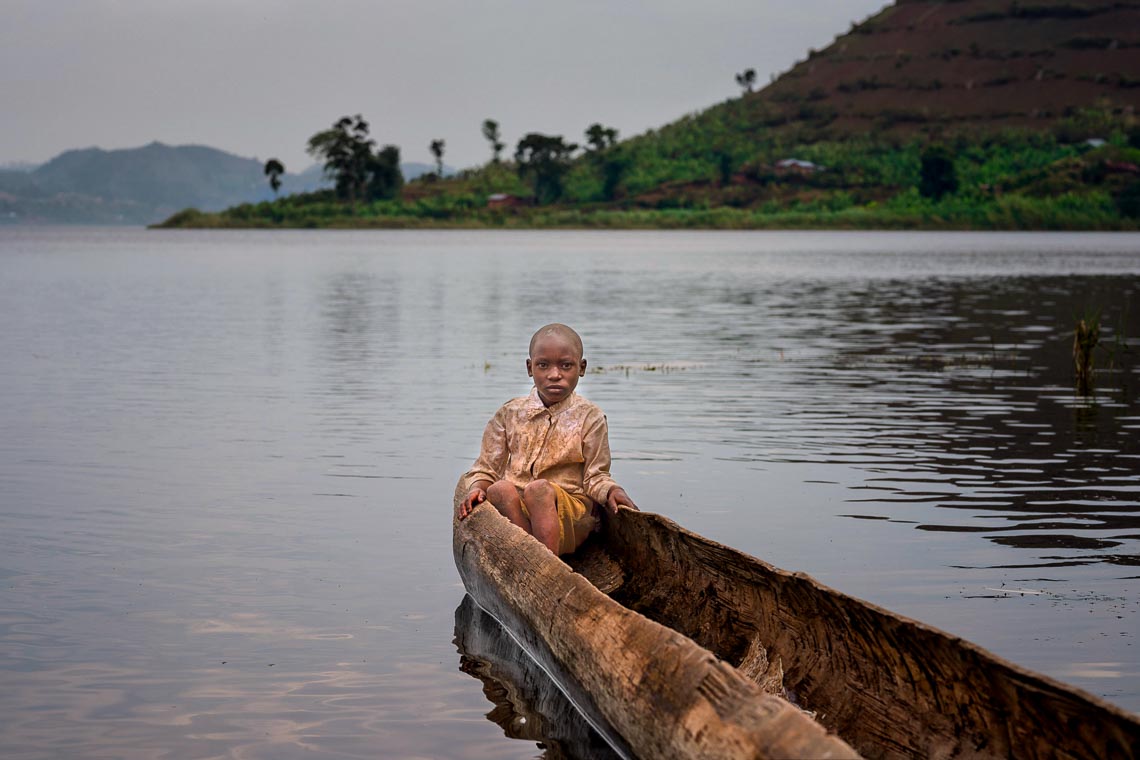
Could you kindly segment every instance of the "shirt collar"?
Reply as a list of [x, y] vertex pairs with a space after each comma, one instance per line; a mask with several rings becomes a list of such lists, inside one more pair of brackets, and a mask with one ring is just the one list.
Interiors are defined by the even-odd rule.
[[532, 419], [545, 412], [554, 417], [571, 407], [578, 398], [576, 392], [573, 392], [566, 398], [549, 407], [546, 407], [539, 396], [536, 387], [532, 387], [526, 406], [528, 415]]

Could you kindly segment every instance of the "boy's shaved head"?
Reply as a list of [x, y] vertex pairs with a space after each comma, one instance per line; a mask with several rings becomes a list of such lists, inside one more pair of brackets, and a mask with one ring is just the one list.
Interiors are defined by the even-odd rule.
[[579, 335], [571, 328], [565, 324], [557, 323], [553, 323], [542, 327], [534, 333], [531, 339], [529, 347], [529, 355], [533, 356], [536, 345], [540, 338], [549, 335], [555, 335], [562, 338], [570, 343], [576, 348], [580, 360], [583, 355], [583, 344]]

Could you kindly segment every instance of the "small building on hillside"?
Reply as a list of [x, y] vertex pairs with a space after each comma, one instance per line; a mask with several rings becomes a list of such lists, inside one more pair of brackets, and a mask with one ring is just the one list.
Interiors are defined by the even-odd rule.
[[526, 205], [524, 200], [514, 195], [503, 193], [496, 193], [488, 196], [487, 203], [487, 208], [511, 208]]
[[825, 167], [814, 163], [810, 161], [793, 158], [785, 158], [776, 162], [775, 166], [778, 173], [789, 174], [810, 175], [825, 169]]

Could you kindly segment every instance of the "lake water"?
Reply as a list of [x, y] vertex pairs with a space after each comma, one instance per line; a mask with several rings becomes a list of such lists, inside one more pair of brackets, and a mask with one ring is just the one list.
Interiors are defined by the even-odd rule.
[[[524, 362], [528, 337], [542, 323], [564, 320], [582, 332], [591, 369], [578, 388], [609, 414], [615, 476], [645, 510], [663, 512], [687, 527], [845, 591], [971, 639], [1000, 655], [1137, 711], [1140, 703], [1140, 236], [1111, 234], [501, 232], [204, 232], [0, 228], [0, 757], [531, 758], [541, 754], [534, 739], [514, 740], [484, 716], [494, 707], [452, 643], [464, 593], [450, 557], [451, 494], [476, 453], [483, 425], [502, 401], [529, 391]], [[1094, 395], [1075, 394], [1070, 353], [1075, 316], [1100, 309], [1104, 344]]]

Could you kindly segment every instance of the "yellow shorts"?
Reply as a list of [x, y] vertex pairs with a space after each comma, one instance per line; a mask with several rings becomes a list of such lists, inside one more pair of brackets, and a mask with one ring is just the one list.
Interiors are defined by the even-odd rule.
[[[570, 554], [576, 550], [596, 527], [598, 523], [592, 507], [587, 507], [582, 499], [572, 495], [557, 485], [551, 484], [555, 488], [556, 500], [556, 507], [559, 519], [559, 555]], [[530, 516], [524, 500], [521, 507], [529, 520]]]

